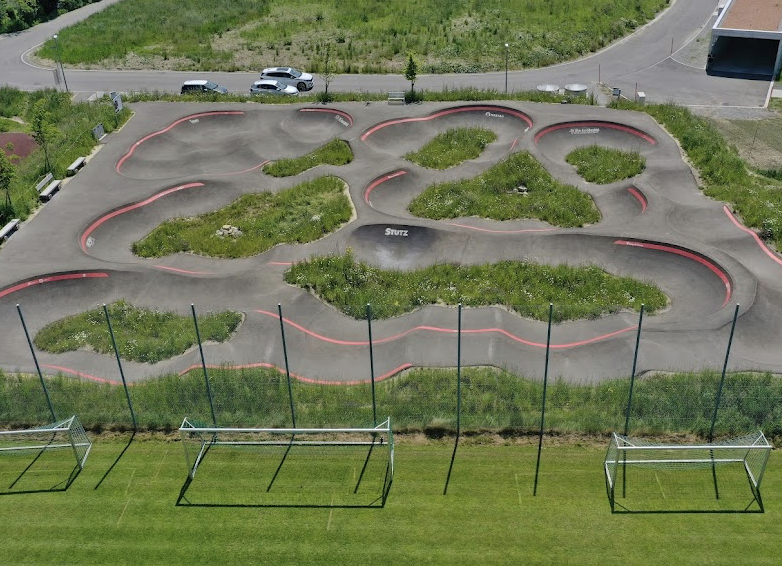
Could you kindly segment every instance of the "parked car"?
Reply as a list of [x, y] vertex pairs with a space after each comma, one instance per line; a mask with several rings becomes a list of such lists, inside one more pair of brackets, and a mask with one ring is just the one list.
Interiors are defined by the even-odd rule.
[[282, 95], [296, 96], [300, 93], [294, 86], [286, 85], [276, 80], [260, 80], [254, 82], [250, 89], [250, 94], [259, 94]]
[[286, 67], [265, 68], [260, 75], [260, 80], [278, 80], [284, 84], [296, 87], [300, 91], [310, 91], [313, 87], [313, 76], [308, 73], [304, 73], [294, 68]]
[[204, 93], [212, 93], [223, 94], [227, 93], [227, 89], [213, 82], [206, 80], [188, 80], [190, 81], [185, 81], [181, 88], [181, 94]]

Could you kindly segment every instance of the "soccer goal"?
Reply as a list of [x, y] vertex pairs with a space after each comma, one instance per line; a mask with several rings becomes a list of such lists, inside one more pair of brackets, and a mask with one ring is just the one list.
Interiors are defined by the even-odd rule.
[[79, 469], [83, 469], [91, 448], [91, 442], [76, 415], [69, 418], [44, 426], [28, 429], [0, 432], [0, 454], [19, 454], [40, 453], [52, 450], [72, 450]]
[[180, 428], [188, 472], [188, 486], [200, 469], [207, 476], [198, 483], [219, 482], [221, 492], [213, 491], [215, 497], [230, 497], [225, 488], [226, 483], [234, 482], [239, 490], [259, 504], [285, 505], [298, 503], [339, 506], [384, 504], [394, 476], [394, 439], [390, 418], [375, 427], [367, 428], [239, 428], [204, 426], [185, 418]]
[[771, 446], [761, 431], [721, 442], [692, 445], [682, 444], [664, 444], [651, 442], [614, 433], [612, 434], [604, 464], [607, 492], [613, 513], [615, 506], [615, 491], [620, 470], [624, 479], [626, 470], [639, 467], [660, 470], [708, 469], [714, 471], [719, 466], [741, 466], [745, 472], [753, 497], [762, 512], [763, 506], [760, 490], [762, 480], [769, 457]]

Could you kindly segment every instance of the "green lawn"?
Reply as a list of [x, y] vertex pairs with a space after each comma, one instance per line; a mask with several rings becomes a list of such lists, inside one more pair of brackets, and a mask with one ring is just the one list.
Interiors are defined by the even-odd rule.
[[339, 166], [350, 163], [353, 159], [353, 154], [349, 143], [339, 139], [335, 139], [306, 155], [296, 158], [282, 159], [268, 164], [264, 166], [263, 171], [268, 174], [275, 177], [283, 177], [294, 176], [311, 168], [324, 164]]
[[516, 153], [474, 178], [430, 185], [418, 196], [410, 202], [409, 211], [416, 216], [437, 219], [477, 216], [500, 220], [535, 218], [556, 226], [567, 227], [577, 227], [597, 222], [601, 217], [589, 194], [579, 191], [576, 187], [558, 182], [532, 155], [525, 151]]
[[637, 151], [625, 151], [593, 145], [573, 150], [566, 157], [566, 162], [574, 166], [578, 174], [583, 177], [586, 181], [599, 184], [606, 184], [636, 176], [645, 170], [646, 160]]
[[[181, 252], [190, 252], [206, 256], [228, 258], [249, 257], [263, 252], [280, 243], [303, 243], [313, 241], [337, 229], [351, 218], [352, 207], [346, 192], [345, 181], [333, 176], [324, 176], [275, 193], [267, 192], [247, 194], [221, 209], [192, 218], [179, 218], [166, 221], [132, 246], [133, 252], [143, 257], [158, 257]], [[238, 228], [239, 232], [218, 232], [225, 225]]]
[[493, 131], [484, 128], [472, 127], [452, 128], [442, 133], [438, 134], [417, 151], [407, 153], [404, 158], [426, 168], [437, 169], [446, 169], [468, 160], [477, 158], [491, 142], [496, 141], [497, 137]]
[[[533, 496], [536, 448], [534, 442], [496, 444], [490, 440], [466, 439], [459, 445], [446, 497], [443, 493], [454, 440], [425, 441], [397, 436], [394, 480], [385, 508], [273, 508], [257, 506], [270, 498], [303, 502], [311, 492], [319, 498], [352, 499], [353, 478], [360, 472], [360, 463], [345, 459], [340, 476], [305, 478], [295, 458], [283, 465], [271, 491], [264, 490], [271, 480], [269, 469], [260, 473], [250, 454], [210, 452], [185, 496], [192, 503], [211, 503], [219, 506], [175, 506], [187, 473], [180, 441], [138, 438], [126, 449], [126, 438], [97, 437], [85, 468], [66, 492], [19, 494], [0, 497], [0, 511], [4, 518], [4, 560], [11, 564], [276, 564], [383, 564], [472, 564], [621, 566], [632, 565], [777, 565], [782, 543], [773, 530], [782, 520], [782, 457], [773, 452], [764, 484], [766, 514], [661, 514], [611, 515], [605, 492], [602, 465], [606, 446], [589, 442], [564, 443], [548, 438], [544, 444], [537, 496]], [[710, 471], [653, 477], [630, 477], [626, 505], [635, 509], [730, 509], [749, 502], [747, 482], [718, 470], [722, 499], [714, 500]], [[50, 488], [66, 478], [73, 461], [65, 451], [50, 459], [47, 454], [32, 465], [13, 490]], [[5, 491], [34, 457], [3, 457], [0, 466], [0, 485]], [[233, 501], [247, 507], [220, 507]]]
[[[509, 43], [508, 58], [510, 69], [549, 65], [594, 52], [643, 25], [668, 4], [670, 0], [451, 0], [357, 0], [349, 3], [332, 0], [219, 0], [207, 3], [196, 0], [124, 0], [59, 33], [59, 49], [65, 64], [189, 70], [257, 70], [275, 64], [298, 66], [317, 73], [323, 70], [328, 49], [332, 68], [339, 72], [402, 72], [408, 52], [415, 52], [421, 63], [421, 73], [481, 72], [505, 68], [505, 43]], [[50, 39], [40, 52], [43, 57], [55, 59], [55, 46]]]

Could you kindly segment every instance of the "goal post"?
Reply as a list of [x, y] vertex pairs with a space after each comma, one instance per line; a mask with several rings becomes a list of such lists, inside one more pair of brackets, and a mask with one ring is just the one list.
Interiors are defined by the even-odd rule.
[[613, 512], [615, 507], [615, 490], [617, 483], [618, 469], [625, 467], [640, 467], [656, 469], [694, 469], [701, 468], [714, 470], [718, 466], [739, 464], [743, 467], [753, 495], [762, 511], [763, 507], [760, 490], [763, 477], [772, 447], [761, 430], [739, 437], [714, 443], [694, 444], [673, 444], [657, 443], [612, 433], [604, 463], [607, 495]]
[[236, 473], [251, 472], [257, 479], [266, 475], [271, 478], [270, 487], [278, 478], [283, 461], [292, 475], [305, 476], [303, 481], [326, 486], [331, 482], [344, 480], [342, 467], [350, 460], [355, 477], [350, 480], [358, 493], [360, 484], [369, 482], [380, 489], [377, 499], [385, 503], [394, 475], [394, 438], [390, 418], [374, 427], [318, 428], [250, 428], [208, 426], [185, 418], [179, 430], [184, 448], [189, 484], [206, 461], [211, 461], [213, 456], [206, 457], [214, 450], [224, 455], [226, 450], [231, 451]]
[[0, 431], [0, 454], [13, 455], [35, 453], [51, 450], [72, 450], [79, 470], [83, 469], [92, 445], [78, 417], [74, 415], [69, 418], [44, 426], [27, 429], [8, 431]]

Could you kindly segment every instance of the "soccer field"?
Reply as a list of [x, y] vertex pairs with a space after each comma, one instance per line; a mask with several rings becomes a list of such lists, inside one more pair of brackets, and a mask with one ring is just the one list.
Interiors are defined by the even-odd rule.
[[[349, 504], [363, 461], [328, 451], [285, 460], [267, 492], [275, 468], [258, 462], [257, 452], [222, 448], [207, 455], [179, 506], [177, 502], [187, 473], [181, 442], [139, 435], [128, 445], [128, 436], [97, 437], [84, 470], [65, 491], [17, 493], [63, 487], [75, 462], [68, 452], [0, 458], [0, 513], [4, 519], [2, 564], [555, 564], [603, 565], [622, 564], [779, 564], [782, 542], [777, 534], [782, 514], [780, 455], [772, 452], [763, 489], [766, 513], [610, 513], [602, 468], [605, 446], [586, 442], [552, 443], [544, 448], [537, 497], [533, 497], [536, 444], [462, 438], [457, 452], [447, 494], [443, 495], [454, 439], [438, 441], [407, 437], [397, 438], [394, 481], [385, 507], [373, 503], [362, 488], [356, 496], [363, 508], [329, 507], [331, 501]], [[741, 510], [753, 500], [743, 471], [717, 468], [721, 500], [715, 501], [711, 470], [628, 473], [628, 496], [617, 503], [635, 511], [690, 511]], [[378, 473], [370, 464], [365, 481], [377, 479]], [[320, 504], [326, 499], [325, 507], [264, 506]]]

